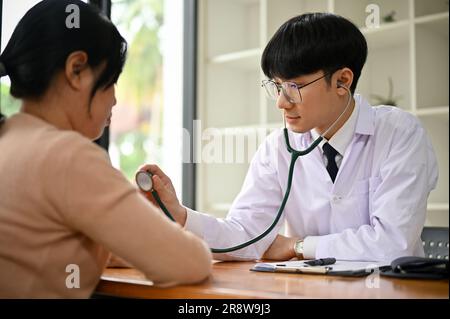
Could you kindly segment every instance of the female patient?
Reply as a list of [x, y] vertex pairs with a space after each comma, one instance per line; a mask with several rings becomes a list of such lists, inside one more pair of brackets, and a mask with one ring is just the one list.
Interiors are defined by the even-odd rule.
[[[163, 286], [201, 281], [209, 275], [211, 268], [211, 255], [205, 243], [165, 217], [118, 171], [111, 166], [106, 152], [90, 141], [99, 137], [110, 122], [112, 108], [116, 102], [114, 88], [125, 61], [126, 43], [113, 24], [101, 16], [97, 10], [81, 1], [73, 0], [44, 0], [29, 10], [19, 23], [0, 58], [0, 76], [8, 75], [11, 81], [11, 95], [22, 100], [21, 112], [6, 119], [0, 114], [0, 297], [89, 297], [94, 290], [111, 252], [142, 271], [156, 284]], [[79, 28], [69, 28], [66, 24], [68, 4], [77, 4], [80, 14]]]

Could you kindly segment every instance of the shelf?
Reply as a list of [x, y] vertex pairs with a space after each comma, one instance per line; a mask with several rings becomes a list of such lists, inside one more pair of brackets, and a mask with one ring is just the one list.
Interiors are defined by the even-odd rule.
[[415, 24], [416, 44], [416, 83], [417, 105], [423, 108], [428, 107], [435, 107], [449, 104], [449, 92], [448, 88], [449, 84], [449, 62], [448, 58], [449, 54], [449, 21], [447, 12], [445, 17], [442, 15], [435, 15], [434, 18], [424, 17], [420, 23]]
[[438, 13], [425, 16], [417, 18], [414, 19], [415, 24], [430, 23], [428, 22], [442, 21], [449, 18], [449, 12], [444, 12], [442, 13]]
[[428, 210], [426, 218], [425, 225], [427, 227], [449, 227], [449, 219], [448, 208], [447, 211], [443, 210]]
[[267, 42], [272, 36], [279, 28], [283, 24], [288, 20], [293, 17], [302, 13], [311, 12], [322, 12], [327, 11], [328, 5], [328, 0], [282, 0], [284, 1], [267, 0], [267, 35]]
[[449, 203], [428, 203], [427, 208], [427, 210], [438, 211], [448, 211], [449, 209]]
[[415, 16], [418, 17], [426, 16], [434, 14], [443, 12], [447, 12], [448, 13], [449, 6], [448, 5], [448, 1], [446, 0], [415, 0], [414, 2], [414, 6]]
[[357, 85], [356, 92], [361, 94], [373, 105], [381, 104], [372, 95], [388, 96], [389, 88], [389, 77], [392, 78], [393, 86], [393, 96], [398, 97], [397, 102], [398, 107], [406, 111], [412, 111], [411, 102], [411, 83], [407, 80], [411, 76], [410, 63], [410, 58], [408, 46], [404, 46], [395, 48], [373, 51], [370, 53], [367, 61]]
[[416, 19], [416, 30], [423, 29], [432, 34], [434, 34], [438, 37], [446, 39], [448, 44], [449, 30], [449, 16], [448, 12], [443, 14], [439, 14]]
[[369, 4], [373, 4], [378, 5], [380, 12], [380, 24], [382, 25], [390, 22], [383, 22], [383, 17], [395, 10], [394, 20], [399, 21], [403, 21], [408, 19], [408, 12], [409, 5], [408, 1], [377, 0], [334, 0], [335, 13], [342, 15], [348, 18], [359, 27], [362, 27], [366, 25], [366, 18], [368, 17], [369, 13], [366, 12], [366, 8]]
[[389, 47], [401, 46], [407, 44], [409, 41], [409, 21], [400, 21], [382, 25], [378, 28], [362, 28], [361, 31], [365, 36], [369, 46], [369, 50], [379, 49]]
[[445, 115], [449, 116], [449, 106], [442, 106], [440, 107], [428, 107], [430, 108], [424, 107], [420, 107], [413, 113], [418, 116], [428, 116]]
[[260, 61], [262, 53], [260, 47], [252, 49], [229, 53], [216, 56], [210, 59], [209, 64], [222, 65], [229, 67], [252, 70], [259, 70], [260, 66]]
[[225, 67], [227, 64], [209, 64], [206, 69], [204, 82], [207, 84], [204, 94], [205, 102], [199, 110], [199, 115], [203, 122], [204, 127], [219, 128], [241, 126], [251, 123], [257, 124], [259, 121], [260, 105], [260, 74], [259, 70], [242, 70], [238, 73], [235, 68]]
[[407, 20], [383, 25], [378, 28], [364, 28], [362, 31], [367, 40], [369, 52], [368, 57], [357, 86], [357, 92], [362, 94], [374, 105], [380, 104], [373, 99], [373, 95], [387, 96], [389, 89], [389, 77], [392, 77], [394, 91], [393, 96], [399, 96], [398, 107], [408, 111], [411, 110], [411, 85], [410, 81], [405, 81], [405, 78], [410, 78], [411, 74], [410, 65], [410, 26]]
[[[229, 52], [235, 52], [252, 49], [259, 46], [260, 22], [260, 1], [248, 0], [235, 0], [231, 1], [215, 0], [210, 0], [206, 1], [200, 1], [200, 5], [205, 12], [206, 18], [200, 26], [204, 31], [208, 41], [205, 43], [207, 47], [207, 52], [206, 56], [211, 57], [217, 56]], [[225, 13], [232, 13], [232, 17], [231, 15]]]

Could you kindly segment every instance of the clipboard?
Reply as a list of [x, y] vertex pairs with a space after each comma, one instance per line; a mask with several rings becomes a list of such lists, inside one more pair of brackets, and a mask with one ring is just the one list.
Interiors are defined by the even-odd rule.
[[290, 261], [269, 263], [257, 263], [250, 269], [251, 271], [266, 272], [286, 273], [309, 274], [331, 275], [359, 277], [366, 276], [376, 271], [381, 271], [390, 265], [378, 262], [356, 261], [351, 261], [337, 260], [335, 264], [323, 266], [310, 266], [304, 263], [309, 260], [294, 260]]

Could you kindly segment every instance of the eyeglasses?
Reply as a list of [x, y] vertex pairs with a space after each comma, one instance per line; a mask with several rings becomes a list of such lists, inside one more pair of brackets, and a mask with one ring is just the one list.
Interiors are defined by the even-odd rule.
[[262, 80], [262, 86], [266, 90], [267, 95], [270, 99], [277, 100], [279, 96], [281, 91], [282, 91], [284, 95], [289, 102], [294, 104], [302, 102], [302, 97], [300, 91], [300, 89], [305, 87], [321, 79], [330, 74], [331, 73], [326, 73], [318, 78], [314, 80], [303, 85], [299, 85], [295, 83], [291, 82], [283, 82], [279, 84], [272, 80]]

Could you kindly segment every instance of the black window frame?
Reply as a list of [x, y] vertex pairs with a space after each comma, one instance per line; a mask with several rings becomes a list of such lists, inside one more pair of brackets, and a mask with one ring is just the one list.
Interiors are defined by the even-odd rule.
[[[111, 19], [111, 0], [88, 0], [88, 3], [97, 6], [105, 16], [109, 19]], [[109, 147], [110, 133], [109, 125], [104, 130], [102, 136], [100, 136], [97, 140], [93, 141], [108, 152]]]

